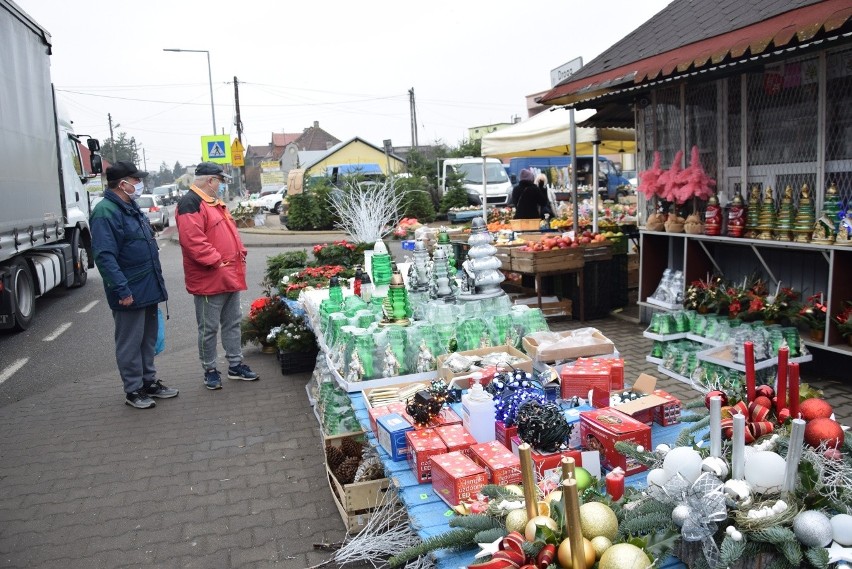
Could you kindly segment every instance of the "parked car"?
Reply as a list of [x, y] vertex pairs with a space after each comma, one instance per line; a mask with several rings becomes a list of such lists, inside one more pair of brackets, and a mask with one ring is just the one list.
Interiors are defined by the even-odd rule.
[[170, 184], [166, 185], [160, 186], [154, 188], [151, 193], [152, 195], [159, 196], [164, 204], [168, 205], [176, 202], [178, 198], [178, 190], [176, 184]]
[[170, 225], [170, 220], [168, 211], [160, 196], [149, 194], [143, 194], [135, 201], [141, 210], [146, 214], [151, 225], [158, 231], [162, 230]]
[[279, 186], [275, 192], [267, 193], [258, 198], [254, 202], [255, 205], [261, 207], [263, 210], [268, 211], [274, 214], [278, 214], [287, 190], [286, 186]]

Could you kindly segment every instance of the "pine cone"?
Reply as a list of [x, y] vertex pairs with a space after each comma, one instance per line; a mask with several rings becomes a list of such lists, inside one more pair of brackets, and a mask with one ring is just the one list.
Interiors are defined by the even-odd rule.
[[348, 457], [338, 467], [336, 471], [332, 471], [340, 484], [345, 485], [353, 482], [361, 459], [354, 457]]
[[346, 458], [346, 457], [341, 449], [330, 444], [326, 444], [325, 449], [327, 465], [332, 472], [342, 464]]
[[385, 477], [384, 467], [378, 456], [372, 456], [364, 459], [362, 463], [359, 466], [354, 477], [354, 482], [363, 482], [380, 479]]
[[348, 437], [343, 439], [341, 446], [341, 449], [346, 457], [355, 457], [361, 460], [363, 453], [363, 443], [358, 441], [352, 437]]

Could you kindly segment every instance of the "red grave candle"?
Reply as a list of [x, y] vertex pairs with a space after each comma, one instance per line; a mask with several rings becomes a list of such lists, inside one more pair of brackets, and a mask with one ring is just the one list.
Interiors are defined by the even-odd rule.
[[776, 391], [776, 415], [780, 413], [786, 406], [788, 362], [789, 348], [785, 346], [779, 349], [778, 356], [778, 371]]
[[625, 487], [624, 472], [621, 468], [617, 467], [605, 476], [606, 491], [607, 491], [613, 501], [617, 501], [623, 496]]

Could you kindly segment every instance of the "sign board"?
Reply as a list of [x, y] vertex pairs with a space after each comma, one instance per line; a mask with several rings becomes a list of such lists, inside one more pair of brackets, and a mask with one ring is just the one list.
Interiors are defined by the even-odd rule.
[[583, 66], [582, 57], [578, 57], [552, 70], [551, 71], [551, 87], [555, 87], [572, 76], [575, 73]]
[[243, 153], [244, 149], [239, 140], [240, 139], [235, 139], [231, 145], [231, 157], [232, 155], [231, 164], [234, 167], [240, 167], [244, 166], [244, 158]]
[[230, 135], [215, 135], [213, 136], [201, 136], [202, 156], [202, 160], [221, 164], [227, 164], [231, 163], [231, 156]]

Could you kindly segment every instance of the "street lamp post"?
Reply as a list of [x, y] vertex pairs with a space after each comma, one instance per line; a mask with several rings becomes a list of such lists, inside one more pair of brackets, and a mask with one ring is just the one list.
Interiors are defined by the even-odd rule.
[[215, 114], [215, 108], [213, 96], [212, 75], [210, 61], [210, 52], [206, 50], [180, 49], [176, 48], [164, 48], [163, 51], [176, 52], [182, 52], [205, 53], [207, 56], [208, 70], [208, 74], [210, 94], [211, 108], [213, 128], [213, 135], [217, 134]]

